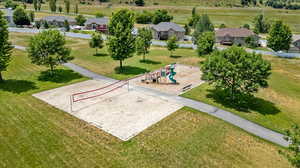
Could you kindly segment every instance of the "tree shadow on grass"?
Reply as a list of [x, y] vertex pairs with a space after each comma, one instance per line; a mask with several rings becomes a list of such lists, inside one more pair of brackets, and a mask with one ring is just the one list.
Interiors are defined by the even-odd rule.
[[256, 97], [252, 97], [244, 99], [246, 101], [241, 105], [242, 104], [237, 105], [237, 104], [232, 102], [232, 101], [229, 97], [224, 91], [216, 89], [209, 89], [208, 92], [207, 98], [211, 98], [217, 103], [222, 105], [227, 108], [232, 108], [238, 111], [248, 112], [253, 111], [257, 112], [263, 115], [273, 115], [278, 113], [281, 112], [275, 105], [275, 104], [269, 101], [265, 100], [261, 98]]
[[176, 55], [172, 55], [169, 57], [177, 59], [183, 57], [181, 56]]
[[155, 65], [160, 64], [162, 63], [158, 61], [148, 60], [150, 59], [146, 59], [144, 60], [140, 60], [140, 63], [151, 64]]
[[143, 73], [150, 72], [147, 70], [142, 68], [129, 66], [123, 66], [123, 68], [121, 71], [120, 67], [116, 67], [115, 70], [115, 72], [119, 74], [130, 75], [138, 75]]
[[96, 53], [98, 54], [93, 54], [93, 56], [98, 57], [105, 57], [109, 55], [105, 53]]
[[17, 94], [24, 92], [26, 92], [30, 90], [38, 89], [34, 82], [29, 81], [25, 80], [20, 80], [10, 79], [8, 80], [3, 81], [5, 82], [0, 83], [0, 91], [5, 91]]
[[38, 78], [39, 81], [48, 81], [58, 83], [65, 83], [73, 80], [78, 79], [82, 77], [81, 75], [71, 70], [61, 69], [55, 69], [53, 75], [50, 74], [50, 70], [48, 70], [41, 72]]

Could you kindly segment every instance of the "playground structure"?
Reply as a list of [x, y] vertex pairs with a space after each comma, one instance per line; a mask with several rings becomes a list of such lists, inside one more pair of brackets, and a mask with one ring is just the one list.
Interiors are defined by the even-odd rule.
[[202, 73], [198, 67], [190, 66], [185, 65], [176, 63], [178, 64], [174, 64], [168, 65], [163, 68], [147, 73], [142, 76], [132, 80], [130, 83], [134, 85], [140, 86], [157, 90], [167, 93], [172, 94], [179, 95], [193, 88], [198, 86], [203, 83], [205, 82], [201, 80], [201, 77]]
[[[159, 94], [154, 94], [140, 87], [155, 89], [167, 93], [178, 95], [184, 92], [182, 90], [188, 90], [201, 84], [201, 73], [199, 68], [178, 64], [173, 64], [148, 74], [143, 74], [126, 80], [118, 81], [96, 80], [90, 80], [38, 93], [34, 94], [33, 96], [84, 121], [106, 132], [115, 136], [124, 141], [127, 141], [144, 130], [168, 116], [183, 107], [183, 105], [174, 100]], [[164, 83], [170, 82], [175, 84], [170, 85]], [[173, 78], [176, 74], [176, 80]]]
[[177, 84], [177, 82], [174, 78], [174, 77], [177, 73], [175, 72], [176, 64], [172, 64], [170, 65], [165, 66], [167, 67], [162, 68], [158, 71], [146, 73], [144, 76], [144, 79], [140, 80], [143, 82], [148, 83], [146, 84], [152, 83], [167, 84], [169, 79], [169, 82], [170, 80], [172, 84]]

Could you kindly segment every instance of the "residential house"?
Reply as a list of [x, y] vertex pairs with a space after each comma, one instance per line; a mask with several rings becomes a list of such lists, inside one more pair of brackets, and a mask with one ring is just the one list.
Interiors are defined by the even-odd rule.
[[95, 30], [105, 33], [109, 32], [108, 31], [108, 25], [109, 19], [105, 17], [101, 18], [91, 18], [87, 19], [87, 21], [85, 23], [85, 28], [89, 30]]
[[162, 22], [156, 25], [151, 26], [152, 34], [153, 34], [153, 38], [157, 40], [166, 40], [173, 36], [176, 36], [177, 40], [183, 40], [185, 35], [185, 29], [182, 27], [174, 23], [170, 22]]
[[289, 50], [289, 52], [300, 52], [300, 35], [293, 35], [293, 40], [291, 46]]
[[0, 11], [4, 13], [4, 17], [5, 17], [8, 23], [8, 26], [11, 27], [15, 26], [15, 25], [13, 21], [13, 10], [9, 8], [0, 8]]
[[259, 37], [252, 31], [248, 29], [244, 28], [221, 28], [223, 29], [218, 29], [215, 34], [216, 36], [216, 42], [221, 44], [224, 45], [245, 45], [246, 43], [245, 41], [247, 37], [253, 36], [258, 42]]
[[64, 25], [65, 20], [67, 20], [68, 21], [70, 26], [75, 25], [76, 25], [76, 20], [73, 18], [68, 17], [64, 16], [47, 16], [42, 18], [38, 21], [42, 22], [46, 22], [50, 25], [59, 27], [63, 27]]

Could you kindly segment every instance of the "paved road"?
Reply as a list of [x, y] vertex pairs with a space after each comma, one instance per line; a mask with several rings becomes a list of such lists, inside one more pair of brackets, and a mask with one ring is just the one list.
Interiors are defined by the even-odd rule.
[[[300, 58], [300, 53], [290, 53], [280, 52], [282, 53], [276, 52], [260, 50], [248, 49], [247, 50], [247, 51], [252, 53], [253, 52], [259, 54], [275, 56], [287, 58]], [[180, 46], [178, 47], [183, 48], [197, 49], [197, 45], [191, 44], [184, 44], [182, 43], [178, 45]], [[162, 41], [153, 40], [152, 43], [152, 45], [161, 46], [165, 47], [167, 45], [166, 42]], [[220, 50], [224, 50], [226, 48], [224, 47], [216, 47]]]
[[[300, 58], [300, 53], [280, 53], [268, 51], [259, 50], [247, 49], [248, 52], [254, 52], [260, 54], [276, 56], [287, 58]], [[22, 28], [18, 28], [10, 27], [9, 30], [11, 32], [30, 33], [38, 33], [44, 30], [42, 29], [36, 29]], [[87, 39], [91, 39], [91, 35], [89, 34], [76, 33], [68, 32], [61, 32], [64, 34], [68, 37], [77, 38]], [[197, 47], [196, 45], [192, 44], [186, 44], [180, 43], [179, 46], [181, 48], [189, 48], [196, 49]], [[165, 47], [166, 46], [166, 42], [162, 41], [152, 40], [152, 45], [161, 46]], [[223, 47], [218, 47], [218, 49], [222, 50], [225, 48]], [[104, 40], [107, 38], [105, 37], [107, 36], [103, 35]]]
[[14, 45], [14, 47], [15, 49], [24, 50], [25, 52], [26, 48], [26, 47]]
[[[11, 32], [27, 33], [36, 33], [34, 34], [44, 31], [44, 29], [36, 29], [22, 28], [18, 28], [10, 27], [7, 29]], [[91, 35], [89, 34], [76, 33], [68, 32], [61, 32], [64, 34], [68, 37], [77, 38], [87, 39], [91, 39]]]

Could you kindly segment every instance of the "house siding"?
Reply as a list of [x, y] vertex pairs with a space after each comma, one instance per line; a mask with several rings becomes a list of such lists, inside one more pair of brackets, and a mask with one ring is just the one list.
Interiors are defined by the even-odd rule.
[[[245, 41], [247, 37], [239, 37], [223, 36], [218, 36], [220, 37], [216, 37], [216, 42], [222, 44], [229, 43], [229, 42], [235, 45], [246, 45], [246, 42]], [[256, 38], [257, 38], [258, 41], [258, 36], [254, 36]]]
[[95, 29], [96, 30], [103, 33], [108, 33], [108, 26], [106, 25], [101, 25], [103, 24], [99, 25], [101, 24], [92, 23], [91, 24], [87, 24], [85, 27], [86, 29], [91, 30]]
[[181, 32], [172, 30], [166, 31], [157, 31], [154, 29], [152, 29], [153, 39], [160, 40], [166, 40], [173, 36], [174, 36], [178, 39], [176, 40], [183, 40], [184, 38], [185, 32]]

